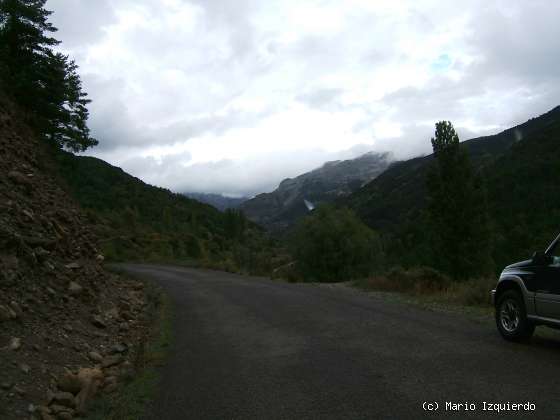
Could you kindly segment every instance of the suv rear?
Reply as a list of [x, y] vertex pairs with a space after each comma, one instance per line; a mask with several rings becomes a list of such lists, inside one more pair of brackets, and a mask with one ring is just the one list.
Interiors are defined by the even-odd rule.
[[532, 335], [536, 325], [545, 325], [556, 328], [560, 328], [560, 257], [554, 256], [560, 249], [560, 234], [544, 252], [535, 252], [531, 259], [507, 266], [502, 272], [498, 281], [496, 289], [491, 291], [492, 300], [495, 307], [495, 314], [497, 327], [501, 335], [506, 339], [512, 341], [520, 341], [529, 339]]

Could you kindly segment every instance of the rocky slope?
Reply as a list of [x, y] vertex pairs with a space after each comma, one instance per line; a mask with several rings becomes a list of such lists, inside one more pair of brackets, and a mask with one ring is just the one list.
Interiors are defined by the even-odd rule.
[[376, 177], [386, 169], [391, 162], [391, 156], [386, 153], [380, 154], [371, 152], [350, 160], [327, 162], [321, 167], [292, 179], [283, 180], [277, 189], [270, 193], [263, 193], [244, 203], [240, 207], [248, 218], [272, 230], [282, 230], [292, 225], [301, 217], [309, 212], [309, 210], [322, 203], [327, 203], [348, 195]]
[[111, 392], [117, 389], [120, 375], [129, 372], [137, 345], [145, 333], [144, 307], [145, 302], [142, 284], [114, 276], [104, 271], [96, 240], [90, 232], [86, 218], [60, 186], [49, 165], [50, 159], [46, 149], [18, 119], [12, 105], [0, 97], [0, 419], [68, 419], [84, 412], [93, 395], [98, 391]]

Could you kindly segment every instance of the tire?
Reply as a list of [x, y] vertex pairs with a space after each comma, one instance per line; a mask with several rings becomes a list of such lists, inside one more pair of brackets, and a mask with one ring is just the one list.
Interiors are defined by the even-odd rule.
[[509, 341], [520, 342], [529, 340], [534, 333], [535, 325], [528, 319], [524, 302], [521, 294], [515, 290], [507, 290], [499, 296], [496, 306], [495, 317], [498, 330], [504, 339]]

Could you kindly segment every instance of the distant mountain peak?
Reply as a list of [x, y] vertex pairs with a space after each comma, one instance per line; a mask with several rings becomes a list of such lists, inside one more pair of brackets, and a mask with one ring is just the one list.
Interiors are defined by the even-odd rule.
[[293, 178], [287, 178], [281, 181], [277, 189], [270, 193], [263, 193], [243, 203], [240, 207], [250, 219], [267, 227], [274, 230], [286, 228], [320, 204], [331, 202], [341, 197], [348, 195], [373, 179], [387, 168], [393, 160], [390, 153], [369, 152], [353, 159], [329, 161], [317, 168]]

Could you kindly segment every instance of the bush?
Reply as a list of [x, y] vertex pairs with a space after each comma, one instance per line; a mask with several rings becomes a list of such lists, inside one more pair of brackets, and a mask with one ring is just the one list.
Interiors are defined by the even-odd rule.
[[406, 270], [396, 266], [384, 274], [371, 277], [364, 281], [363, 285], [368, 288], [378, 290], [403, 292], [418, 295], [432, 294], [443, 291], [449, 287], [451, 283], [450, 279], [445, 275], [432, 268], [426, 267], [419, 267]]
[[381, 257], [381, 248], [378, 235], [365, 225], [349, 209], [339, 209], [329, 206], [320, 206], [309, 216], [303, 219], [297, 227], [292, 239], [292, 250], [297, 262], [297, 268], [305, 280], [329, 282], [347, 280], [368, 275], [372, 267], [374, 267]]
[[474, 306], [488, 306], [490, 303], [490, 296], [489, 291], [496, 287], [496, 279], [492, 278], [478, 278], [474, 279], [471, 279], [465, 282], [453, 283], [446, 291], [445, 298], [453, 303]]
[[496, 280], [492, 278], [477, 278], [459, 282], [453, 281], [447, 276], [430, 267], [420, 267], [407, 270], [398, 267], [392, 269], [384, 274], [371, 277], [358, 281], [357, 286], [365, 289], [405, 293], [414, 296], [433, 296], [440, 302], [471, 306], [487, 306], [489, 302], [489, 291], [496, 285]]

